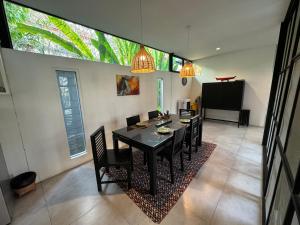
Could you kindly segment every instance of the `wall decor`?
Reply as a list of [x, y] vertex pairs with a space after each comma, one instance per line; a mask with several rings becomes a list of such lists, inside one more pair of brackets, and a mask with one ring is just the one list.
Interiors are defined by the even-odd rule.
[[120, 75], [116, 75], [117, 93], [118, 96], [137, 95], [141, 94], [140, 93], [139, 86], [139, 77], [137, 76]]
[[216, 77], [216, 80], [219, 81], [224, 82], [222, 81], [227, 81], [228, 83], [228, 81], [236, 78], [236, 76], [229, 76], [227, 77]]

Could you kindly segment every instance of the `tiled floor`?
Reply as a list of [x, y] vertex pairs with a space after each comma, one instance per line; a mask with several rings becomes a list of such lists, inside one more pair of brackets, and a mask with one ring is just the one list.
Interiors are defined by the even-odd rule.
[[[263, 129], [258, 127], [239, 128], [235, 125], [213, 122], [204, 122], [204, 141], [216, 143], [217, 147], [205, 165], [201, 168], [196, 176], [172, 210], [168, 214], [161, 224], [175, 225], [179, 224], [190, 225], [194, 224], [201, 225], [241, 225], [260, 224], [261, 216], [261, 160], [262, 156], [260, 143]], [[45, 181], [38, 185], [37, 191], [31, 193], [17, 201], [13, 225], [66, 225], [70, 224], [83, 225], [112, 225], [116, 224], [120, 225], [137, 224], [141, 225], [153, 223], [122, 191], [116, 184], [110, 184], [104, 189], [106, 193], [101, 195], [97, 192], [93, 164], [89, 163]]]

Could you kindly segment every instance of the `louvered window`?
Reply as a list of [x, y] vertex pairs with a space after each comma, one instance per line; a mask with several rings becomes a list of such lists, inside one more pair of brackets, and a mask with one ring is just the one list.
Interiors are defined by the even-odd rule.
[[71, 158], [79, 156], [86, 152], [85, 143], [85, 139], [81, 108], [80, 102], [80, 98], [77, 83], [76, 72], [72, 71], [66, 71], [56, 70], [57, 78], [60, 94], [62, 108], [64, 119], [67, 136], [70, 152]]

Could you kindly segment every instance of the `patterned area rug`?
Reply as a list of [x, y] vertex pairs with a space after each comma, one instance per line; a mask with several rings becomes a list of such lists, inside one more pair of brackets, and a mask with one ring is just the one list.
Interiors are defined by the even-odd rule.
[[[119, 183], [120, 186], [124, 191], [146, 215], [156, 223], [160, 223], [176, 203], [190, 183], [201, 167], [208, 159], [216, 146], [215, 144], [203, 142], [202, 147], [198, 149], [198, 152], [193, 152], [191, 161], [184, 160], [184, 173], [180, 169], [180, 159], [179, 155], [175, 157], [174, 164], [175, 183], [173, 185], [170, 183], [169, 162], [165, 159], [162, 163], [159, 159], [157, 165], [158, 191], [157, 195], [153, 196], [149, 193], [149, 175], [146, 166], [143, 165], [143, 154], [140, 150], [133, 153], [134, 169], [132, 176], [132, 188], [128, 191], [126, 183]], [[126, 174], [125, 170], [120, 170], [111, 168], [108, 176], [113, 179], [126, 179]]]

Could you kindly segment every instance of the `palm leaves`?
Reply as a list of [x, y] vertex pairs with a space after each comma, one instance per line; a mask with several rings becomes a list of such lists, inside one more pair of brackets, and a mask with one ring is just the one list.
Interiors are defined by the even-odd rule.
[[77, 48], [75, 47], [73, 43], [67, 41], [55, 34], [49, 31], [32, 26], [27, 25], [25, 24], [17, 23], [17, 30], [21, 32], [28, 33], [35, 35], [39, 35], [46, 39], [47, 39], [59, 45], [70, 52], [74, 53], [80, 56], [83, 56], [81, 51]]
[[[59, 50], [64, 49], [63, 53], [67, 56], [71, 52], [71, 57], [75, 55], [79, 58], [123, 65], [127, 66], [131, 64], [133, 58], [139, 49], [139, 45], [136, 43], [102, 33], [98, 31], [83, 27], [77, 33], [77, 26], [55, 17], [37, 12], [28, 8], [17, 5], [9, 2], [5, 2], [5, 9], [7, 16], [11, 35], [14, 46], [14, 48], [21, 50], [33, 49], [37, 52], [44, 53], [44, 51], [49, 51], [49, 43], [55, 43], [54, 50]], [[146, 48], [154, 58], [157, 70], [168, 71], [168, 59], [165, 53], [150, 48]], [[82, 36], [86, 36], [85, 32], [97, 38], [93, 38], [88, 36], [84, 40]], [[99, 53], [99, 59], [97, 54], [96, 49]]]
[[95, 48], [99, 51], [100, 55], [100, 61], [112, 63], [120, 64], [118, 58], [107, 40], [103, 32], [95, 31], [98, 39], [99, 40], [91, 39], [91, 42]]
[[153, 56], [155, 64], [157, 70], [168, 71], [169, 67], [169, 61], [167, 56], [166, 58], [166, 53], [153, 49], [146, 47], [147, 51]]
[[133, 58], [139, 49], [139, 45], [135, 43], [122, 39], [115, 37], [113, 39], [116, 45], [117, 49], [118, 53], [119, 52], [118, 56], [121, 65], [130, 65], [133, 59]]
[[94, 60], [94, 57], [92, 53], [88, 47], [82, 40], [77, 33], [73, 31], [73, 30], [66, 22], [62, 20], [52, 16], [48, 16], [49, 21], [57, 27], [67, 38], [71, 40], [74, 45], [78, 48], [87, 59]]

